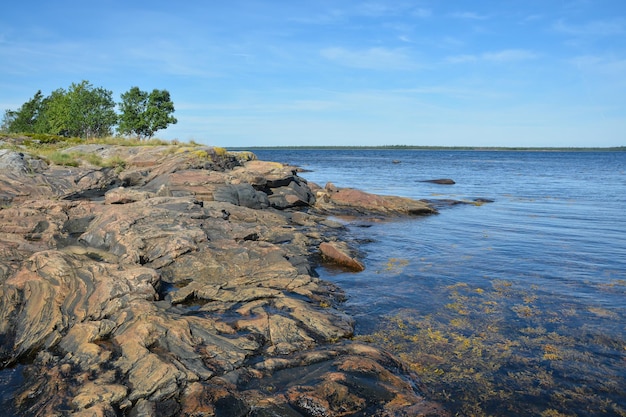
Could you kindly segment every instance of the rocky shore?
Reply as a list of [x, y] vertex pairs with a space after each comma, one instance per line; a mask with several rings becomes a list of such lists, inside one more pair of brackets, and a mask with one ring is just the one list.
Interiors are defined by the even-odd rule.
[[228, 153], [209, 147], [78, 145], [63, 152], [119, 161], [116, 166], [102, 167], [83, 160], [77, 166], [55, 166], [18, 148], [0, 149], [0, 373], [21, 374], [18, 388], [2, 397], [5, 414], [32, 416], [412, 416], [447, 415], [439, 406], [421, 397], [415, 376], [400, 361], [377, 347], [351, 341], [354, 321], [341, 310], [342, 290], [316, 277], [315, 266], [328, 261], [355, 272], [364, 267], [354, 254], [345, 226], [332, 217], [340, 215], [376, 217], [434, 214], [436, 210], [423, 201], [373, 195], [356, 190], [310, 184], [292, 167], [257, 160], [249, 153]]

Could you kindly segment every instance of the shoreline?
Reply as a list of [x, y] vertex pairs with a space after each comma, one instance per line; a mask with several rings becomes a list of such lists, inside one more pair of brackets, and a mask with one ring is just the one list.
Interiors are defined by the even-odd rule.
[[379, 146], [261, 146], [239, 147], [228, 147], [233, 151], [237, 151], [274, 150], [400, 150], [405, 151], [409, 150], [422, 151], [464, 151], [487, 152], [626, 152], [626, 146], [618, 147], [485, 147], [463, 146], [424, 146], [402, 145], [383, 145]]
[[272, 162], [256, 161], [248, 154], [225, 153], [210, 147], [176, 150], [166, 147], [134, 148], [106, 145], [78, 145], [63, 152], [123, 160], [116, 168], [91, 165], [84, 161], [72, 167], [51, 165], [24, 152], [0, 151], [3, 208], [0, 212], [0, 372], [22, 366], [25, 383], [15, 393], [12, 413], [23, 415], [69, 414], [74, 415], [232, 415], [249, 416], [282, 415], [305, 416], [369, 413], [401, 415], [447, 415], [441, 407], [420, 395], [415, 377], [398, 359], [375, 347], [351, 340], [355, 322], [341, 311], [342, 289], [319, 279], [314, 268], [321, 262], [331, 262], [355, 271], [362, 266], [345, 240], [348, 232], [343, 225], [329, 219], [329, 215], [348, 214], [369, 218], [436, 214], [436, 210], [425, 202], [312, 184], [298, 176], [295, 168]]

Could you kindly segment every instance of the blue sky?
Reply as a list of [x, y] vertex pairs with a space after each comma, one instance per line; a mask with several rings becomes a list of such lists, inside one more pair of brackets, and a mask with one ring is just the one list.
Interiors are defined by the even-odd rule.
[[16, 109], [40, 90], [45, 94], [84, 80], [113, 91], [115, 98], [135, 85], [144, 90], [168, 89], [174, 102], [179, 123], [157, 133], [157, 137], [225, 146], [302, 145], [379, 145], [392, 144], [465, 146], [626, 146], [626, 0], [489, 0], [387, 1], [326, 0], [134, 1], [6, 1], [0, 14], [0, 110]]

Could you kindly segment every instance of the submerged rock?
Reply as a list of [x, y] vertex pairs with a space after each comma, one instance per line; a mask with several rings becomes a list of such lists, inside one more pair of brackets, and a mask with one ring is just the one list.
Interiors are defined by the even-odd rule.
[[350, 255], [349, 250], [346, 245], [339, 242], [324, 242], [320, 244], [320, 250], [323, 256], [331, 262], [339, 265], [349, 270], [358, 272], [365, 270], [365, 265]]
[[455, 183], [455, 181], [451, 179], [445, 178], [441, 178], [443, 179], [437, 179], [423, 180], [420, 182], [435, 183], [433, 184], [448, 185], [454, 185]]
[[[354, 320], [339, 310], [343, 294], [338, 288], [314, 276], [313, 261], [319, 253], [346, 255], [355, 270], [363, 266], [337, 238], [346, 229], [314, 211], [339, 206], [360, 212], [419, 214], [435, 212], [423, 203], [348, 191], [327, 190], [328, 200], [319, 207], [309, 185], [290, 168], [280, 164], [251, 161], [231, 169], [236, 160], [198, 160], [199, 153], [172, 153], [160, 148], [125, 149], [103, 145], [91, 150], [104, 156], [125, 158], [123, 170], [86, 166], [66, 168], [36, 163], [36, 157], [3, 154], [7, 163], [33, 167], [29, 173], [3, 170], [0, 176], [5, 204], [0, 211], [0, 367], [24, 366], [24, 385], [14, 396], [15, 414], [36, 416], [53, 415], [159, 415], [305, 416], [326, 415], [442, 415], [443, 411], [421, 397], [414, 388], [414, 377], [395, 359], [380, 350], [348, 341], [353, 332]], [[102, 191], [102, 198], [91, 198], [93, 190]]]

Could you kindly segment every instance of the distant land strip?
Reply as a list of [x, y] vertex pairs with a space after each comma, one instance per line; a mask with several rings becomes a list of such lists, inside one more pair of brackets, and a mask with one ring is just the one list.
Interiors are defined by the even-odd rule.
[[569, 152], [626, 152], [626, 146], [614, 147], [485, 147], [463, 146], [426, 146], [404, 145], [382, 145], [380, 146], [272, 146], [228, 147], [228, 149], [233, 151], [250, 150], [436, 150], [459, 151], [525, 151], [554, 152], [562, 151]]

